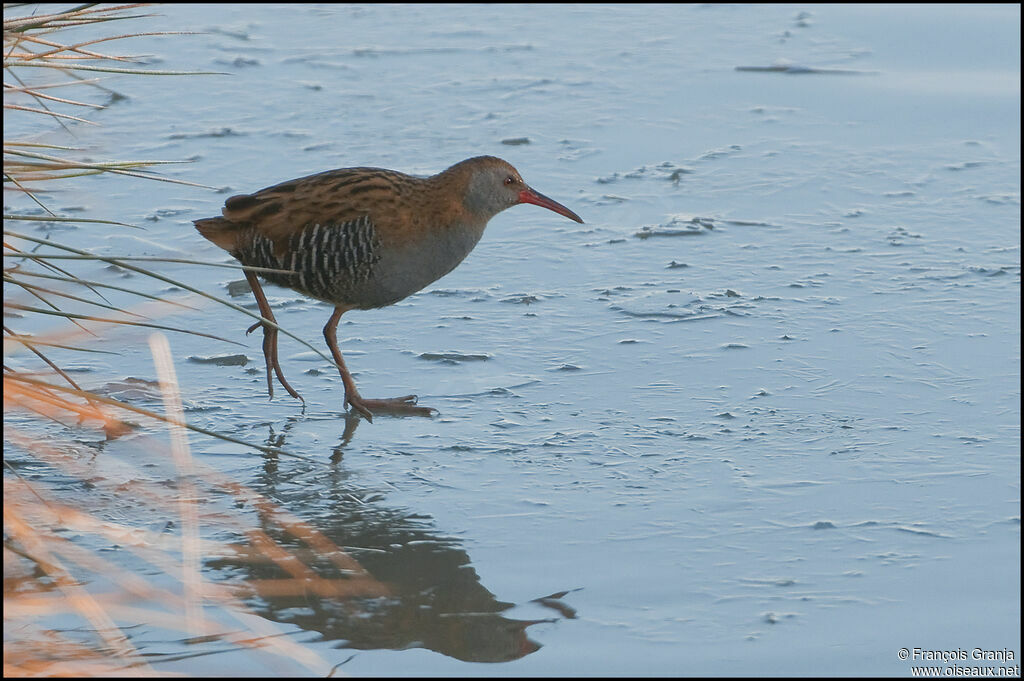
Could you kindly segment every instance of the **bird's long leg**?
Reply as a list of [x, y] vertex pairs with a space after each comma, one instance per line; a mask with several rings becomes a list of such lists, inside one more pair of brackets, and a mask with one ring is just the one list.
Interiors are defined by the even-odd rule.
[[389, 412], [430, 416], [434, 409], [427, 407], [416, 406], [417, 396], [413, 395], [387, 399], [366, 399], [361, 397], [356, 387], [354, 380], [347, 368], [337, 344], [336, 332], [337, 326], [343, 313], [352, 308], [341, 306], [337, 306], [324, 328], [323, 333], [341, 375], [345, 391], [345, 403], [372, 422], [372, 409]]
[[[292, 388], [284, 376], [278, 360], [277, 343], [278, 332], [277, 328], [267, 325], [262, 322], [258, 322], [248, 329], [246, 333], [250, 333], [258, 327], [263, 326], [264, 333], [263, 344], [263, 350], [266, 366], [267, 380], [269, 397], [273, 398], [273, 388], [271, 372], [272, 369], [283, 386], [292, 397], [304, 402], [303, 398]], [[246, 278], [252, 290], [262, 317], [276, 324], [276, 320], [259, 282], [256, 274], [250, 271], [245, 271]]]

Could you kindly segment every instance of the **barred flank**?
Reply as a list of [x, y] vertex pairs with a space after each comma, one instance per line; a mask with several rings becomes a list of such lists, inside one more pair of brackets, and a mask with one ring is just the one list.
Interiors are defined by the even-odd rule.
[[380, 260], [380, 242], [368, 215], [339, 224], [310, 224], [291, 236], [282, 255], [276, 255], [273, 241], [255, 232], [253, 238], [231, 254], [245, 265], [292, 270], [292, 274], [265, 273], [263, 277], [276, 284], [291, 288], [316, 298], [329, 300], [337, 299], [338, 294], [371, 277], [374, 265]]

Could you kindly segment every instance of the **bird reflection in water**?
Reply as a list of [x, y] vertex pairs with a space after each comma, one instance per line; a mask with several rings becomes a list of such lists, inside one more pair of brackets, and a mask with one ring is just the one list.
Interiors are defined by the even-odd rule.
[[[321, 469], [300, 460], [288, 466], [287, 480], [281, 475], [286, 466], [263, 467], [263, 477], [252, 484], [260, 493], [287, 508], [291, 519], [270, 507], [258, 509], [260, 532], [209, 563], [208, 567], [250, 587], [247, 603], [258, 615], [320, 634], [325, 640], [338, 641], [338, 648], [360, 650], [426, 648], [460, 660], [476, 662], [504, 662], [527, 656], [542, 647], [526, 633], [535, 624], [575, 618], [575, 611], [562, 600], [568, 591], [542, 596], [522, 605], [524, 611], [534, 610], [537, 616], [527, 620], [503, 615], [517, 604], [502, 601], [482, 585], [460, 540], [440, 533], [430, 518], [387, 506], [380, 491], [359, 489], [350, 473], [340, 466], [330, 466], [328, 475]], [[298, 561], [273, 562], [256, 537], [263, 534]], [[276, 446], [286, 445], [287, 431], [298, 423], [292, 420], [270, 438]], [[305, 529], [293, 517], [310, 519]], [[319, 481], [316, 486], [303, 483], [307, 477]]]

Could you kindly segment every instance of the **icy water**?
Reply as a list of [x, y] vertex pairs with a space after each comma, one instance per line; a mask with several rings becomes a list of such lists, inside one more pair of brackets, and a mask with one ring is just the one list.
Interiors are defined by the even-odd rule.
[[[414, 393], [441, 413], [432, 418], [345, 419], [340, 378], [328, 363], [291, 339], [280, 341], [283, 370], [306, 400], [305, 411], [279, 387], [268, 402], [258, 334], [243, 338], [250, 319], [213, 306], [175, 316], [175, 322], [242, 341], [245, 348], [182, 335], [170, 338], [190, 422], [260, 444], [274, 444], [324, 463], [298, 461], [191, 436], [195, 455], [267, 495], [341, 545], [397, 595], [385, 602], [263, 602], [256, 607], [349, 674], [358, 675], [852, 675], [911, 674], [898, 650], [1004, 650], [1020, 659], [1020, 11], [1018, 6], [251, 6], [167, 5], [157, 28], [208, 32], [145, 43], [161, 68], [225, 71], [226, 75], [112, 82], [131, 96], [92, 116], [103, 128], [75, 128], [77, 140], [103, 158], [192, 159], [167, 175], [223, 188], [223, 192], [99, 177], [56, 200], [62, 210], [80, 207], [147, 228], [145, 232], [77, 230], [94, 252], [231, 260], [195, 232], [190, 220], [217, 214], [225, 197], [325, 169], [364, 164], [429, 175], [471, 155], [494, 154], [514, 163], [528, 183], [582, 215], [584, 226], [533, 206], [518, 206], [496, 217], [474, 252], [451, 275], [389, 309], [345, 315], [338, 338], [364, 396]], [[320, 348], [329, 307], [268, 285], [279, 322]], [[167, 265], [165, 272], [252, 308], [251, 297], [231, 270]], [[98, 388], [112, 376], [155, 381], [152, 361], [143, 342], [137, 350], [75, 375]], [[199, 673], [259, 673], [259, 663], [243, 653], [169, 662], [159, 669]], [[208, 577], [245, 575], [245, 564], [209, 563]], [[131, 441], [106, 443], [101, 457], [129, 456]]]

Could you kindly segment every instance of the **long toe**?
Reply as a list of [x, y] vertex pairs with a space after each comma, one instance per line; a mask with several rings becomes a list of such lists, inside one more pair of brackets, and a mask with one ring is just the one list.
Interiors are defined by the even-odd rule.
[[406, 405], [415, 405], [418, 400], [418, 396], [413, 394], [414, 395], [409, 395], [398, 397], [382, 399], [374, 399], [369, 401], [383, 404]]
[[[430, 407], [417, 406], [417, 395], [407, 395], [401, 397], [382, 399], [369, 399], [359, 398], [357, 402], [349, 401], [353, 408], [365, 415], [370, 411], [375, 414], [383, 413], [406, 416], [424, 416], [429, 417], [438, 410]], [[368, 419], [372, 421], [369, 415]]]
[[405, 415], [430, 417], [434, 413], [439, 411], [435, 408], [416, 405], [415, 401], [410, 401], [399, 398], [394, 399], [367, 400], [363, 403], [376, 413], [387, 413], [395, 415]]
[[346, 398], [346, 405], [350, 407], [353, 412], [356, 412], [363, 416], [372, 423], [373, 419], [373, 414], [365, 404], [366, 400], [358, 397], [354, 399], [350, 398]]

